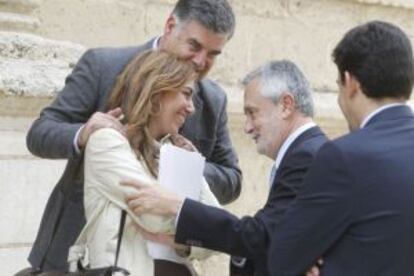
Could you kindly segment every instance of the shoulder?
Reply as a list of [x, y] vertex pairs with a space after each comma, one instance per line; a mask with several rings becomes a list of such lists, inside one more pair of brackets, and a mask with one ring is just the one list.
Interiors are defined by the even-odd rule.
[[95, 48], [87, 50], [82, 58], [88, 58], [102, 65], [107, 65], [107, 66], [111, 65], [113, 66], [117, 64], [125, 64], [134, 57], [138, 54], [143, 51], [141, 47], [123, 47], [119, 48]]
[[127, 139], [122, 134], [115, 130], [111, 128], [103, 128], [96, 131], [91, 134], [87, 143], [85, 151], [86, 154], [94, 152], [108, 151], [109, 150], [118, 147], [129, 147], [129, 143]]
[[108, 69], [117, 66], [125, 66], [127, 62], [128, 62], [137, 55], [142, 52], [151, 49], [152, 40], [138, 46], [120, 47], [110, 47], [92, 48], [87, 50], [81, 58], [82, 60], [86, 59], [91, 61], [97, 63], [102, 66], [108, 66]]
[[329, 141], [325, 134], [318, 128], [320, 127], [316, 127], [309, 130], [303, 134], [305, 136], [297, 138], [301, 141], [293, 142], [293, 147], [289, 154], [289, 159], [298, 161], [299, 162], [312, 162], [312, 161], [322, 146], [328, 141]]
[[209, 79], [203, 79], [198, 82], [199, 88], [199, 95], [204, 101], [204, 102], [216, 104], [225, 104], [227, 100], [227, 99], [226, 95], [224, 91], [216, 82]]
[[356, 147], [350, 146], [354, 143], [349, 144], [350, 140], [354, 140], [350, 137], [341, 137], [341, 138], [326, 142], [320, 149], [317, 154], [315, 160], [315, 164], [316, 164], [325, 170], [328, 167], [332, 165], [335, 167], [339, 164], [343, 164], [340, 166], [344, 166], [344, 164], [347, 164], [346, 167], [352, 167], [352, 160], [355, 153], [362, 151]]
[[358, 130], [333, 140], [332, 141], [330, 146], [336, 148], [337, 151], [341, 152], [345, 155], [350, 156], [361, 156], [370, 151], [371, 144], [366, 142], [369, 141], [376, 142], [372, 140], [376, 138], [371, 135], [370, 131], [362, 130]]

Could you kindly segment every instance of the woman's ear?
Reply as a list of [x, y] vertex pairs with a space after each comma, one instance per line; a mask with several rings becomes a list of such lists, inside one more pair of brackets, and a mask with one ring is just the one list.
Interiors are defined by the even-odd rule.
[[157, 115], [159, 113], [162, 108], [162, 104], [161, 100], [162, 98], [160, 94], [155, 94], [157, 95], [153, 95], [150, 100], [151, 106], [151, 111], [152, 115]]

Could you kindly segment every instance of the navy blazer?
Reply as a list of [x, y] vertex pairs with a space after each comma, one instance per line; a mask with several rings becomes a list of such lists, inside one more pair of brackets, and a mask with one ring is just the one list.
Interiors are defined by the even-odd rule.
[[256, 269], [256, 274], [266, 275], [266, 254], [269, 243], [269, 234], [275, 230], [280, 219], [296, 195], [301, 186], [308, 169], [321, 145], [327, 141], [326, 137], [318, 127], [313, 127], [300, 135], [291, 145], [282, 160], [265, 206], [253, 216], [246, 216], [240, 219], [225, 210], [205, 205], [186, 198], [179, 215], [176, 234], [176, 242], [194, 246], [204, 247], [234, 255], [246, 257], [254, 262]]
[[268, 261], [271, 274], [280, 276], [299, 275], [307, 270], [318, 258], [323, 257], [324, 263], [321, 269], [321, 275], [328, 276], [354, 275], [410, 276], [414, 274], [414, 117], [411, 109], [407, 106], [397, 106], [384, 110], [373, 117], [364, 128], [327, 143], [321, 148], [310, 170], [303, 189], [299, 192], [297, 199], [291, 206], [282, 219], [278, 231], [274, 231]]

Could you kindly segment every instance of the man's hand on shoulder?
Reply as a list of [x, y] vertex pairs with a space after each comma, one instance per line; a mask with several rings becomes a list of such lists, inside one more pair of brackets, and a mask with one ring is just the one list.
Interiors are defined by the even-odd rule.
[[184, 198], [158, 185], [147, 185], [149, 184], [138, 180], [124, 179], [126, 180], [121, 180], [121, 185], [126, 186], [132, 188], [131, 192], [126, 196], [126, 199], [129, 209], [133, 211], [137, 216], [148, 213], [156, 215], [160, 215], [168, 217], [173, 217], [177, 216], [179, 210], [182, 204], [183, 204]]
[[103, 128], [112, 128], [116, 130], [125, 136], [125, 129], [119, 120], [122, 116], [122, 111], [119, 107], [109, 111], [106, 113], [99, 112], [95, 112], [82, 128], [80, 131], [77, 142], [78, 146], [80, 149], [84, 148], [91, 134], [97, 130]]

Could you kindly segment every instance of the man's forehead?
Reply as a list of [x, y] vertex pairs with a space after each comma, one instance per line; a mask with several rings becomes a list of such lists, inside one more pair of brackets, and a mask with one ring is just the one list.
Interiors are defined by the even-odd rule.
[[262, 88], [260, 78], [255, 78], [245, 85], [244, 90], [244, 96], [245, 98], [250, 97], [254, 97], [261, 96], [261, 90]]
[[256, 95], [259, 94], [260, 96], [260, 92], [258, 91], [254, 91], [251, 89], [248, 91], [245, 90], [244, 97], [244, 102], [243, 106], [245, 110], [250, 110], [250, 111], [259, 109], [264, 99]]
[[224, 46], [228, 40], [228, 34], [217, 33], [205, 27], [196, 21], [192, 20], [189, 22], [185, 22], [181, 24], [185, 24], [180, 28], [181, 32], [185, 33], [186, 39], [189, 40], [193, 40], [198, 43], [204, 47], [212, 48], [210, 49], [215, 50], [221, 51]]

